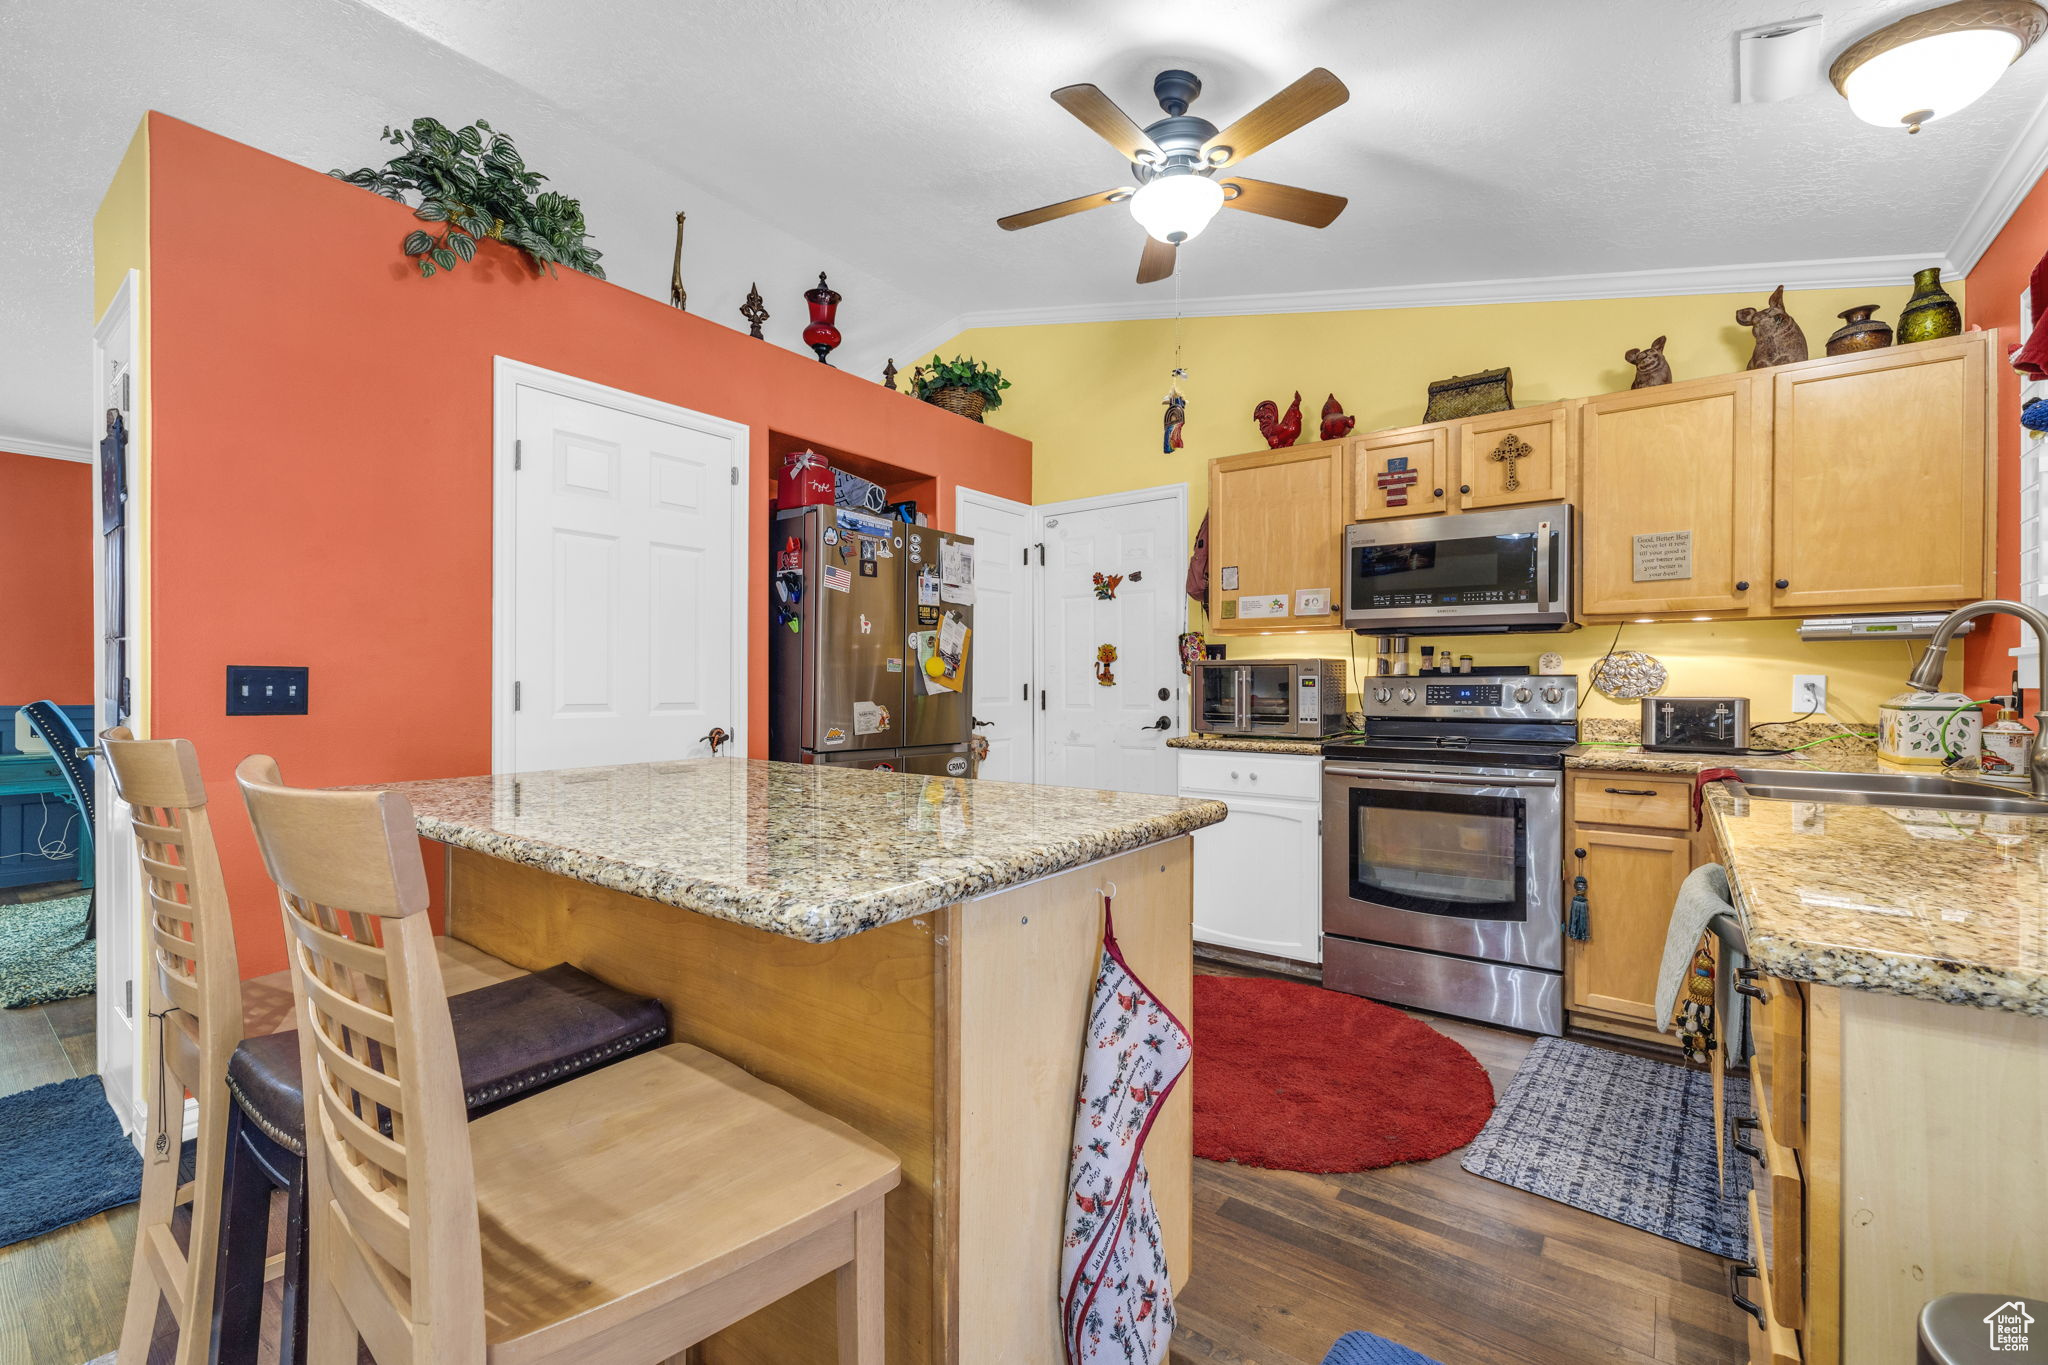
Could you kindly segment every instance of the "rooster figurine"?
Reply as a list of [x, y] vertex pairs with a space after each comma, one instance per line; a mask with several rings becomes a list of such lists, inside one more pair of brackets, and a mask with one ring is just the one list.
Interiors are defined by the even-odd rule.
[[1275, 402], [1271, 400], [1262, 401], [1254, 409], [1253, 417], [1269, 447], [1275, 449], [1291, 446], [1298, 438], [1302, 430], [1301, 395], [1297, 390], [1285, 415], [1281, 415]]
[[1342, 405], [1333, 394], [1328, 395], [1321, 411], [1320, 440], [1329, 441], [1341, 439], [1349, 434], [1355, 426], [1357, 417], [1345, 414]]

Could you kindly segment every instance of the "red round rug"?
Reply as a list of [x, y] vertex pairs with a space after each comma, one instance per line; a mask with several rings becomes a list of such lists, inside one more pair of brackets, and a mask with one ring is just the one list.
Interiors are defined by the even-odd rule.
[[1199, 974], [1194, 978], [1194, 1151], [1201, 1158], [1267, 1168], [1319, 1173], [1350, 1172], [1434, 1158], [1470, 1143], [1493, 1112], [1494, 1094], [1489, 1076], [1468, 1050], [1425, 1023], [1379, 1003], [1303, 983]]

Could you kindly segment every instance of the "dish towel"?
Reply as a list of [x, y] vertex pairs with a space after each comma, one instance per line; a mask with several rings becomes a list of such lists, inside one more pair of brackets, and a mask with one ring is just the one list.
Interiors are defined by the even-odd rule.
[[1105, 894], [1103, 947], [1084, 1037], [1061, 1261], [1063, 1339], [1069, 1364], [1112, 1361], [1119, 1365], [1165, 1365], [1175, 1318], [1161, 1232], [1143, 1161], [1143, 1147], [1156, 1115], [1191, 1060], [1190, 1034], [1129, 969], [1116, 943], [1109, 896]]
[[2044, 255], [2031, 274], [2029, 285], [2030, 312], [2033, 319], [2033, 328], [2011, 359], [2012, 368], [2031, 379], [2048, 378], [2048, 255]]
[[1705, 1063], [1719, 1033], [1730, 1057], [1739, 1058], [1739, 1012], [1732, 1009], [1728, 984], [1740, 963], [1733, 951], [1724, 949], [1718, 964], [1708, 945], [1709, 923], [1717, 914], [1734, 912], [1726, 870], [1718, 863], [1705, 863], [1689, 872], [1675, 899], [1659, 969], [1654, 1007], [1660, 1032], [1679, 1032], [1690, 1060]]

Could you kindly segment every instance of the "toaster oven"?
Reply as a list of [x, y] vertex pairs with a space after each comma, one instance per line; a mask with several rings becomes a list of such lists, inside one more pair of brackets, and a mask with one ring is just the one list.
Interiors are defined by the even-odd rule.
[[1345, 730], [1346, 664], [1341, 660], [1315, 659], [1311, 660], [1197, 661], [1192, 666], [1192, 730], [1215, 735], [1251, 737], [1271, 736], [1314, 739]]

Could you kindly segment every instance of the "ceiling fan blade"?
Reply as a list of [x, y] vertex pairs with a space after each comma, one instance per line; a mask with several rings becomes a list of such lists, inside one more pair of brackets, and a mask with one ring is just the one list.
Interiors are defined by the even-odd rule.
[[1131, 186], [1075, 198], [997, 219], [998, 226], [1006, 230], [1017, 230], [1126, 200], [1136, 192]]
[[1234, 164], [1348, 101], [1348, 88], [1329, 69], [1315, 68], [1209, 139], [1202, 150], [1209, 165], [1220, 167]]
[[1151, 283], [1169, 278], [1174, 273], [1177, 257], [1177, 246], [1161, 242], [1147, 234], [1136, 279], [1140, 283]]
[[1228, 178], [1218, 177], [1226, 192], [1224, 206], [1317, 228], [1327, 227], [1349, 203], [1346, 198], [1292, 186], [1233, 176]]
[[1085, 83], [1063, 87], [1052, 92], [1051, 98], [1118, 150], [1127, 160], [1157, 164], [1164, 161], [1164, 154], [1151, 137], [1095, 85]]

